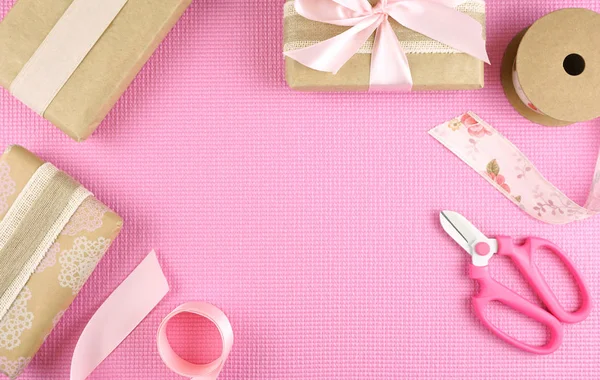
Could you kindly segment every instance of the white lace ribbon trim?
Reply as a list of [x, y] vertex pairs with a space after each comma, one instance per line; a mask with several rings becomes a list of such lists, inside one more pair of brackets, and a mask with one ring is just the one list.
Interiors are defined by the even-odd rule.
[[[437, 41], [430, 40], [432, 41], [400, 41], [401, 49], [407, 54], [453, 54], [461, 52]], [[314, 45], [322, 41], [297, 41], [284, 44], [284, 52], [296, 50]], [[373, 50], [373, 41], [368, 41], [356, 52], [359, 54], [371, 54]]]

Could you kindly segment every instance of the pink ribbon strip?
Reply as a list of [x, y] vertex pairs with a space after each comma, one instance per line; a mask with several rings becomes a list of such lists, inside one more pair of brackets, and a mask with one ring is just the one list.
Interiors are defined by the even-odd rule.
[[539, 110], [527, 96], [524, 91], [521, 85], [516, 67], [516, 61], [513, 65], [512, 74], [512, 82], [516, 93], [520, 100], [524, 104], [530, 109], [535, 112], [542, 115], [548, 116]]
[[[73, 356], [70, 380], [85, 380], [142, 321], [168, 293], [169, 286], [153, 250], [132, 273], [117, 288], [101, 306], [87, 324], [77, 343]], [[181, 375], [190, 377], [194, 380], [216, 380], [231, 350], [233, 343], [233, 332], [230, 322], [222, 311], [210, 304], [199, 302], [190, 302], [178, 307], [163, 320], [158, 330], [158, 352], [168, 368]], [[222, 341], [222, 354], [218, 359], [208, 364], [199, 365], [187, 362], [178, 356], [169, 345], [166, 328], [169, 322], [175, 315], [188, 312], [202, 316], [212, 321], [221, 333]]]
[[516, 204], [525, 212], [537, 219], [550, 224], [564, 224], [588, 218], [600, 212], [600, 157], [596, 167], [595, 179], [587, 201], [584, 207], [578, 205], [541, 175], [529, 160], [513, 144], [475, 114], [470, 112], [438, 126], [429, 131], [431, 135], [475, 170], [509, 199]]
[[100, 307], [87, 324], [76, 345], [72, 360], [70, 380], [85, 380], [105, 358], [130, 334], [164, 297], [169, 292], [169, 286], [153, 250], [132, 273], [126, 278]]
[[374, 7], [366, 0], [295, 0], [295, 8], [298, 14], [310, 20], [341, 26], [350, 26], [350, 29], [332, 38], [308, 47], [286, 52], [285, 55], [312, 69], [336, 74], [349, 59], [354, 56], [376, 30], [376, 35], [371, 59], [370, 90], [391, 90], [408, 91], [412, 89], [413, 82], [408, 60], [389, 21], [389, 16], [406, 28], [411, 29], [437, 41], [489, 63], [482, 32], [482, 26], [473, 18], [454, 9], [458, 5], [462, 4], [465, 0], [382, 0]]
[[[174, 372], [182, 376], [190, 377], [193, 380], [216, 380], [220, 373], [228, 357], [233, 345], [233, 330], [229, 321], [225, 314], [219, 309], [211, 304], [200, 302], [191, 302], [182, 305], [177, 308], [164, 319], [159, 328], [157, 341], [159, 353], [165, 364]], [[221, 335], [222, 343], [222, 352], [219, 358], [208, 364], [195, 364], [186, 361], [176, 354], [170, 345], [167, 336], [167, 325], [172, 318], [181, 313], [192, 313], [206, 318], [215, 324]]]

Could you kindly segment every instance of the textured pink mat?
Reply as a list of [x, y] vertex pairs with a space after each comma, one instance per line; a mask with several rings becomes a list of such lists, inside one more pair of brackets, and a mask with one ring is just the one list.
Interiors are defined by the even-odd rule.
[[[516, 114], [505, 99], [498, 78], [502, 53], [512, 36], [543, 14], [560, 7], [579, 6], [600, 10], [596, 0], [489, 0], [488, 46], [494, 65], [486, 70], [487, 87], [480, 92], [393, 94], [299, 94], [286, 89], [282, 61], [282, 1], [197, 0], [95, 135], [86, 143], [77, 145], [2, 91], [0, 95], [0, 145], [20, 143], [74, 175], [126, 219], [124, 232], [27, 370], [22, 379], [67, 379], [73, 346], [90, 315], [152, 248], [156, 248], [173, 289], [166, 299], [93, 375], [91, 379], [177, 379], [158, 358], [154, 336], [160, 320], [174, 307], [187, 300], [206, 300], [218, 305], [230, 316], [237, 339], [221, 379], [427, 379], [548, 378], [591, 379], [600, 377], [600, 320], [598, 307], [586, 322], [567, 327], [563, 348], [550, 357], [531, 356], [509, 347], [489, 334], [473, 315], [469, 300], [476, 287], [466, 274], [467, 256], [438, 226], [438, 211], [445, 208], [461, 211], [489, 234], [538, 235], [554, 241], [569, 252], [586, 276], [593, 295], [600, 302], [600, 217], [563, 227], [546, 226], [526, 216], [426, 133], [430, 128], [467, 110], [472, 109], [520, 147], [549, 179], [577, 201], [585, 201], [600, 143], [599, 121], [561, 129], [534, 126]], [[533, 340], [543, 339], [542, 331], [500, 309], [494, 314], [499, 324]], [[498, 258], [494, 263], [493, 275], [526, 291], [512, 267]], [[550, 282], [561, 285], [562, 272], [555, 262], [545, 259], [541, 264]], [[559, 296], [572, 304], [576, 299], [567, 285]], [[4, 14], [15, 0], [0, 0], [0, 11]]]

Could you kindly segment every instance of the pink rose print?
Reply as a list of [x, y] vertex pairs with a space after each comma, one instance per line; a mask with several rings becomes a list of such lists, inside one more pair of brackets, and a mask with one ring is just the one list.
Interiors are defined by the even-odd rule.
[[510, 188], [505, 182], [505, 177], [502, 175], [497, 175], [497, 176], [492, 173], [488, 173], [488, 174], [492, 180], [493, 180], [499, 185], [507, 192], [510, 193]]
[[509, 186], [505, 182], [505, 177], [500, 174], [500, 169], [496, 159], [487, 164], [486, 171], [488, 176], [500, 186], [505, 191], [510, 194], [511, 190]]
[[486, 126], [480, 123], [474, 118], [468, 114], [464, 114], [461, 119], [461, 122], [467, 127], [468, 133], [472, 136], [481, 138], [487, 135], [492, 135], [491, 130], [487, 129]]

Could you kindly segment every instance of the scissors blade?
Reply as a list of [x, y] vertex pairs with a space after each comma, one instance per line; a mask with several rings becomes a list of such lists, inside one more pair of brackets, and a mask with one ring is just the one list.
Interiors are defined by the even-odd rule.
[[440, 221], [443, 228], [461, 247], [471, 255], [472, 255], [472, 247], [475, 242], [490, 240], [462, 215], [456, 212], [444, 210], [440, 214]]

